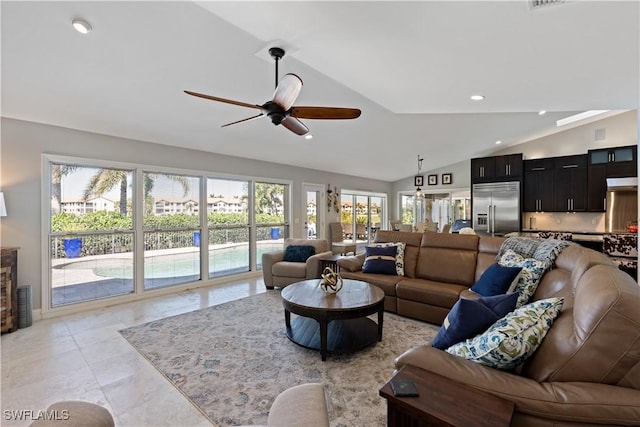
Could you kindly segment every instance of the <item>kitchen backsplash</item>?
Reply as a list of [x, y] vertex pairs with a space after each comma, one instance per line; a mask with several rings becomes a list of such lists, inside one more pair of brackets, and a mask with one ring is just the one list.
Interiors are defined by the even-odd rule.
[[529, 229], [559, 231], [586, 232], [604, 232], [605, 228], [605, 213], [562, 213], [558, 212], [552, 213], [527, 213], [523, 213], [523, 218], [522, 229]]

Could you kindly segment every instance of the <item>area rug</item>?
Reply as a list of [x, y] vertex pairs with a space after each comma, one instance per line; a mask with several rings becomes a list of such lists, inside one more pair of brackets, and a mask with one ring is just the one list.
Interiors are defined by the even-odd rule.
[[265, 293], [121, 330], [122, 336], [148, 360], [216, 426], [228, 426], [266, 423], [269, 409], [276, 396], [289, 387], [308, 382], [318, 382], [324, 385], [328, 402], [331, 426], [386, 426], [386, 401], [378, 395], [379, 390], [393, 374], [395, 357], [413, 346], [429, 342], [438, 331], [436, 326], [387, 313], [384, 317], [383, 340], [366, 349], [347, 355], [329, 355], [323, 363], [318, 351], [309, 350], [290, 341], [286, 336], [284, 324], [284, 313], [279, 290]]

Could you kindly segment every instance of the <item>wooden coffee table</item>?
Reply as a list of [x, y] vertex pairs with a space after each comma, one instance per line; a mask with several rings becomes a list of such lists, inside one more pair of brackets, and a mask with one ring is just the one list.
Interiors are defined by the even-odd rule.
[[[352, 352], [366, 347], [382, 339], [384, 304], [384, 293], [381, 289], [366, 282], [344, 279], [342, 290], [333, 295], [326, 295], [319, 286], [321, 279], [312, 279], [288, 285], [281, 292], [283, 305], [285, 310], [285, 320], [287, 335], [290, 340], [304, 347], [319, 350], [324, 362], [328, 352], [335, 354]], [[378, 313], [378, 323], [365, 316]], [[291, 312], [299, 316], [291, 320]]]

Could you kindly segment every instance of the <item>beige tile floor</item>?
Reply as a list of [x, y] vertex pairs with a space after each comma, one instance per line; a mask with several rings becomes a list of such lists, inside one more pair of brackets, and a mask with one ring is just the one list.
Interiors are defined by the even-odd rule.
[[205, 288], [186, 291], [173, 295], [158, 297], [36, 322], [30, 327], [1, 336], [1, 410], [0, 426], [26, 426], [31, 421], [11, 419], [11, 410], [44, 410], [53, 402], [61, 400], [83, 400], [97, 403], [105, 407], [113, 414], [117, 426], [212, 426], [209, 421], [149, 363], [126, 342], [117, 331], [124, 328], [226, 302], [266, 291], [261, 277]]

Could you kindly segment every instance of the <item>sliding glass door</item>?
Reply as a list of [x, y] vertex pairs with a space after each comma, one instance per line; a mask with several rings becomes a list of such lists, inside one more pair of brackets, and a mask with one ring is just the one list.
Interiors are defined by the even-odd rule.
[[344, 190], [340, 196], [341, 202], [341, 221], [343, 229], [344, 240], [359, 243], [363, 246], [375, 239], [375, 234], [381, 227], [386, 226], [385, 219], [387, 216], [387, 199], [386, 194], [372, 193]]

